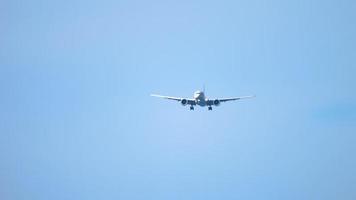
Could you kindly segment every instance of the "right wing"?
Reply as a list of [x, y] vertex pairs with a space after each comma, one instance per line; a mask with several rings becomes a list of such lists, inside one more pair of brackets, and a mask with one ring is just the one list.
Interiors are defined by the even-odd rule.
[[196, 103], [194, 99], [190, 99], [178, 97], [164, 96], [163, 95], [151, 94], [151, 96], [156, 97], [167, 99], [171, 100], [175, 100], [181, 102], [182, 100], [186, 100], [186, 104], [195, 105], [196, 105]]

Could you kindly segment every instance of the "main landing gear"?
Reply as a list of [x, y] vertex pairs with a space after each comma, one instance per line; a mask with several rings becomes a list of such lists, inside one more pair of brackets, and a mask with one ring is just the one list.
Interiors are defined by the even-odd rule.
[[192, 106], [190, 106], [190, 110], [194, 110], [194, 107]]
[[211, 111], [212, 109], [211, 105], [210, 107], [209, 105], [208, 110]]

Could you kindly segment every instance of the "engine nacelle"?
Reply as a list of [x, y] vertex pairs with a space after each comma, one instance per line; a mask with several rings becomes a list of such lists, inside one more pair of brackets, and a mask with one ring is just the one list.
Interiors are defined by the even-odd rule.
[[181, 103], [183, 106], [187, 105], [188, 102], [187, 99], [183, 99], [182, 98]]
[[220, 104], [220, 100], [217, 99], [213, 101], [213, 103], [215, 106], [219, 106]]

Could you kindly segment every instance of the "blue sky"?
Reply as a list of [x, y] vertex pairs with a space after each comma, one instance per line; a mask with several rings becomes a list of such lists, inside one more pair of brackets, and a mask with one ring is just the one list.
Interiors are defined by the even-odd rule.
[[[0, 5], [0, 199], [12, 200], [27, 199], [134, 199], [295, 199], [352, 200], [356, 198], [356, 95], [355, 91], [356, 57], [356, 2], [351, 0], [331, 1], [281, 1], [157, 1], [35, 1], [4, 0]], [[205, 108], [198, 108], [193, 112], [177, 103], [149, 97], [150, 93], [190, 97], [195, 90], [202, 88], [206, 84], [206, 94], [212, 98], [255, 94], [258, 98], [224, 104], [210, 112]]]

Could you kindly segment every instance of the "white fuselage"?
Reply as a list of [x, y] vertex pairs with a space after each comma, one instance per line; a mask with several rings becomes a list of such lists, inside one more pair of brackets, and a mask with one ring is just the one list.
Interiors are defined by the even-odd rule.
[[195, 93], [194, 91], [194, 96], [193, 96], [195, 100], [197, 105], [202, 106], [206, 106], [206, 98], [204, 92], [200, 91], [196, 91]]

